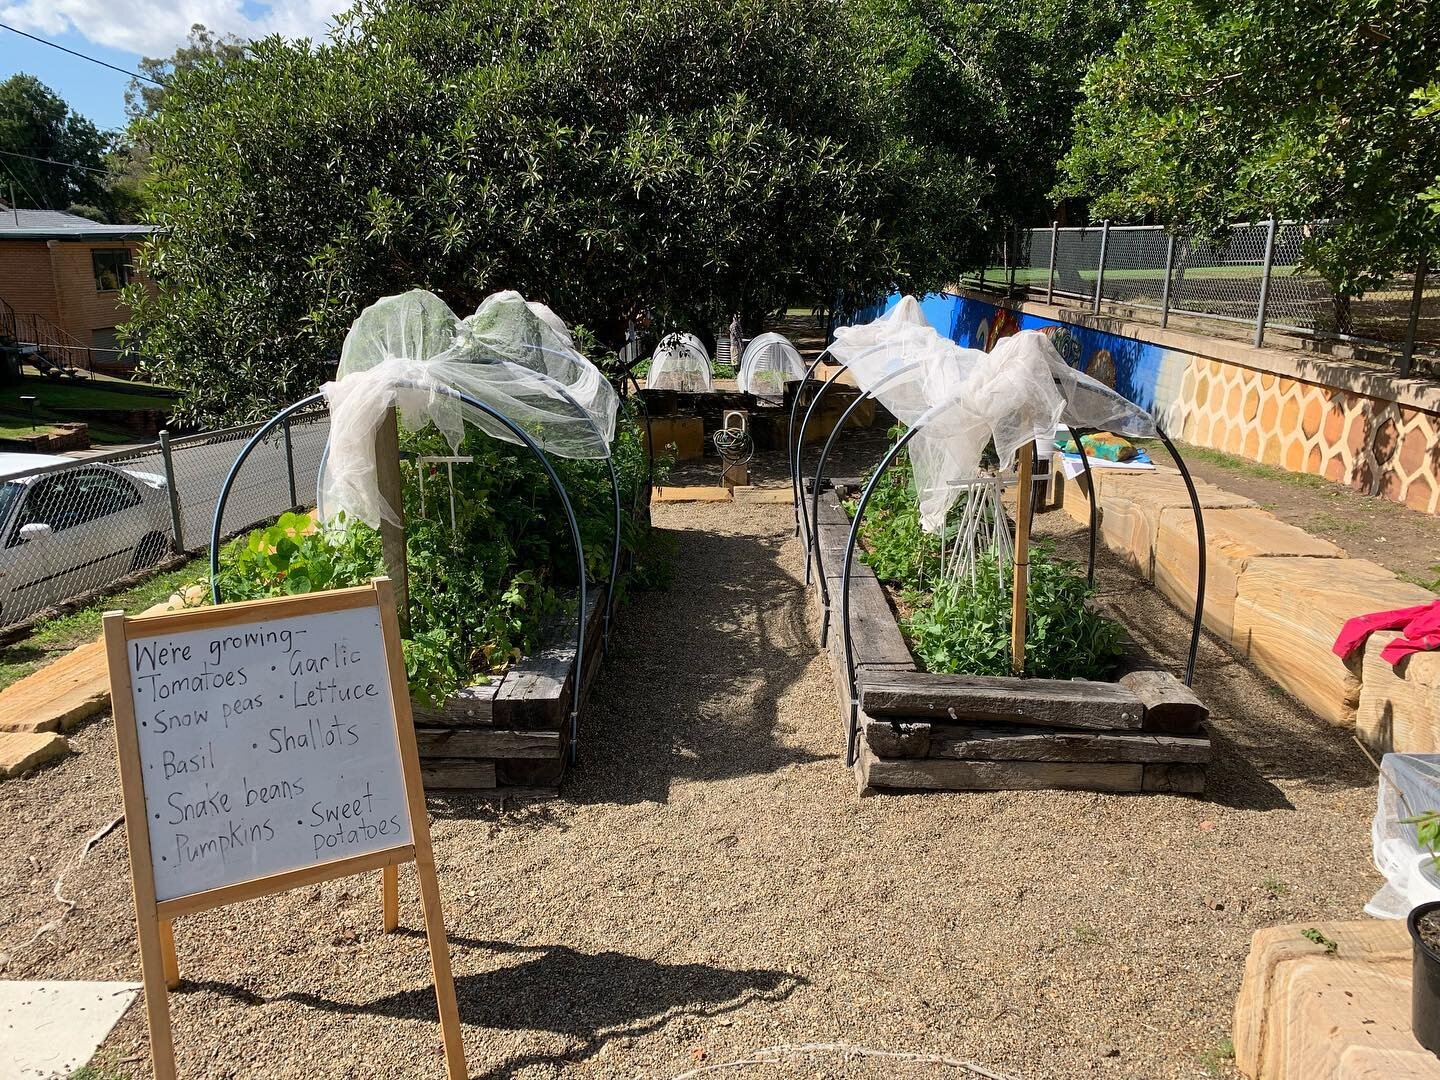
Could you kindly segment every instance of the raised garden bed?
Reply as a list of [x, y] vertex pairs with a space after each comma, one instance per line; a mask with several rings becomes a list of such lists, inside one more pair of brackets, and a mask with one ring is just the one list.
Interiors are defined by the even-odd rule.
[[[1205, 724], [1209, 711], [1180, 680], [1131, 654], [1117, 682], [936, 674], [921, 671], [911, 655], [883, 585], [870, 567], [856, 560], [850, 572], [850, 619], [858, 699], [855, 773], [861, 794], [898, 790], [1007, 790], [1053, 788], [1122, 792], [1204, 793], [1211, 748]], [[817, 529], [833, 608], [826, 647], [835, 681], [842, 725], [848, 724], [852, 705], [839, 616], [841, 573], [850, 522], [840, 502], [844, 484], [821, 491]], [[818, 578], [812, 594], [823, 616]]]
[[[575, 675], [575, 624], [572, 617], [553, 621], [546, 636], [551, 643], [516, 662], [504, 674], [487, 683], [463, 688], [436, 709], [414, 701], [413, 710], [424, 784], [427, 790], [490, 790], [498, 795], [557, 796], [569, 759], [572, 688]], [[602, 659], [605, 589], [590, 593], [587, 604], [584, 677], [581, 689], [582, 708]]]

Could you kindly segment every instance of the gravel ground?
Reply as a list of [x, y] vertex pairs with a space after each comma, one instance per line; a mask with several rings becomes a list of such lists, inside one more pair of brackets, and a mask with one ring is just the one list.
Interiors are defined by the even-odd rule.
[[[674, 1077], [779, 1044], [837, 1043], [971, 1060], [1006, 1078], [1232, 1076], [1222, 1048], [1252, 931], [1277, 922], [1355, 917], [1377, 881], [1366, 857], [1373, 782], [1358, 750], [1210, 641], [1204, 646], [1197, 689], [1214, 709], [1218, 757], [1209, 798], [1042, 792], [860, 797], [838, 759], [843, 743], [830, 676], [808, 623], [790, 507], [740, 503], [659, 505], [654, 518], [678, 540], [675, 587], [633, 598], [585, 718], [583, 760], [563, 799], [500, 812], [477, 800], [432, 799], [433, 829], [472, 1076], [489, 1078]], [[379, 934], [378, 874], [187, 918], [176, 925], [184, 987], [171, 999], [182, 1076], [193, 1077], [440, 1077], [443, 1071], [413, 873], [402, 873], [403, 934]], [[6, 978], [138, 979], [122, 833], [111, 833], [63, 881], [76, 910], [31, 945], [24, 942], [62, 911], [50, 888], [86, 837], [120, 812], [109, 722], [94, 722], [75, 736], [76, 755], [28, 779], [0, 784], [0, 898], [11, 917], [0, 933]], [[815, 1053], [720, 1073], [763, 1078], [972, 1076], [953, 1066]], [[1186, 620], [1108, 561], [1100, 587], [1152, 653], [1178, 652]], [[134, 1006], [96, 1059], [121, 1076], [148, 1077], [142, 1010]], [[1054, 513], [1040, 527], [1077, 551], [1080, 529]]]

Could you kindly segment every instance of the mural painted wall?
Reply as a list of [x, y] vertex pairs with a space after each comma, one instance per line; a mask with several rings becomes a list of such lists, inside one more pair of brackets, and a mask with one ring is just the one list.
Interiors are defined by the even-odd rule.
[[[1114, 389], [1158, 418], [1168, 431], [1187, 441], [1299, 472], [1313, 473], [1424, 512], [1440, 513], [1440, 415], [1361, 394], [1349, 388], [1308, 382], [1086, 327], [1062, 323], [968, 297], [942, 293], [925, 297], [920, 306], [935, 329], [963, 346], [988, 350], [1001, 338], [1025, 329], [1047, 333], [1067, 362]], [[886, 311], [899, 301], [898, 295], [887, 300]]]

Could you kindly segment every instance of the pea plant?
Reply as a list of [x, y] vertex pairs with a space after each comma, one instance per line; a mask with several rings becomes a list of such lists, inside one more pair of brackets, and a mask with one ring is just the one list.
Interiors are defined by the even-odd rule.
[[[902, 453], [872, 495], [861, 530], [865, 560], [898, 595], [905, 612], [900, 625], [917, 660], [930, 672], [979, 675], [1011, 675], [1010, 626], [1012, 598], [1011, 574], [1001, 568], [994, 553], [980, 556], [974, 578], [948, 579], [941, 575], [941, 537], [922, 531], [908, 457]], [[1122, 654], [1123, 629], [1092, 609], [1092, 591], [1076, 563], [1057, 557], [1051, 546], [1039, 541], [1031, 547], [1025, 657], [1025, 673], [1036, 677], [1104, 679], [1112, 676]]]

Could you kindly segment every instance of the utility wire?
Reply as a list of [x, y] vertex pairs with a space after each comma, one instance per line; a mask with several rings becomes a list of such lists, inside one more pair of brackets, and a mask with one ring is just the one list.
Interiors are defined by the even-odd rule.
[[0, 150], [0, 155], [41, 163], [89, 172], [104, 175], [109, 175], [107, 170], [58, 160], [28, 155], [10, 151]]
[[[33, 194], [25, 183], [8, 164], [4, 162], [0, 162], [0, 167], [4, 167], [6, 172], [12, 179], [18, 183], [21, 189], [31, 201], [34, 205], [38, 207], [40, 202]], [[18, 212], [18, 207], [12, 205], [11, 210]], [[11, 194], [11, 200], [13, 203], [13, 188]], [[18, 223], [18, 213], [16, 219]]]
[[0, 27], [37, 42], [48, 46], [76, 57], [91, 62], [135, 79], [142, 80], [162, 87], [166, 84], [154, 78], [125, 69], [16, 28], [7, 24], [0, 23]]

